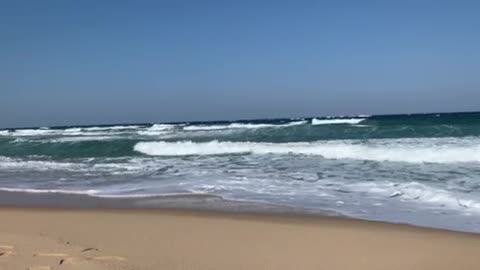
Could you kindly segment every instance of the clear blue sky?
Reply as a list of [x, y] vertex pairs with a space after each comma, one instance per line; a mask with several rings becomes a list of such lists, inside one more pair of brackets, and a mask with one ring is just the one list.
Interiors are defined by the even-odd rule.
[[370, 114], [480, 110], [480, 5], [473, 1], [262, 1], [42, 1], [0, 0], [0, 127], [65, 125], [132, 122], [179, 121], [312, 116], [349, 114]]

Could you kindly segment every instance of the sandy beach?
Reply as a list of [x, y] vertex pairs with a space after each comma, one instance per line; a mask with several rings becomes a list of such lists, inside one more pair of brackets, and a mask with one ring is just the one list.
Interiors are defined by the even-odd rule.
[[242, 269], [433, 269], [478, 269], [478, 255], [480, 251], [480, 235], [377, 222], [362, 221], [343, 218], [314, 216], [225, 213], [206, 211], [174, 210], [161, 210], [65, 209], [29, 208], [1, 208], [0, 213], [0, 269], [34, 269], [38, 270], [57, 269]]

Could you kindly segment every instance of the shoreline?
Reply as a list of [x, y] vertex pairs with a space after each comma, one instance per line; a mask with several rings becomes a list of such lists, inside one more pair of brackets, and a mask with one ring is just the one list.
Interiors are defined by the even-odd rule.
[[340, 216], [341, 214], [331, 210], [311, 209], [287, 206], [270, 203], [244, 200], [236, 200], [226, 199], [220, 196], [209, 194], [193, 194], [184, 193], [146, 196], [118, 197], [109, 197], [93, 196], [85, 194], [46, 192], [33, 193], [18, 191], [4, 191], [0, 190], [0, 208], [33, 208], [56, 209], [114, 209], [125, 210], [129, 209], [144, 210], [152, 209], [175, 210], [215, 211], [219, 212], [232, 213], [291, 214], [328, 216]]
[[52, 208], [0, 207], [0, 255], [0, 269], [61, 269], [241, 269], [416, 269], [477, 269], [480, 249], [480, 234], [417, 227], [410, 225], [352, 219], [344, 217], [266, 213], [230, 213], [211, 210], [165, 209], [120, 209], [80, 208], [72, 209]]
[[381, 223], [419, 228], [430, 230], [438, 230], [480, 235], [480, 232], [447, 227], [433, 226], [396, 221], [349, 216], [333, 210], [325, 209], [316, 209], [302, 208], [254, 201], [225, 199], [220, 196], [209, 194], [173, 194], [133, 197], [104, 197], [82, 194], [47, 192], [32, 193], [19, 191], [6, 191], [0, 190], [0, 209], [25, 209], [30, 210], [35, 209], [53, 211], [99, 211], [142, 212], [151, 213], [172, 211], [178, 213], [204, 213], [226, 215], [269, 217], [295, 217], [316, 219], [320, 218], [337, 218], [365, 222]]

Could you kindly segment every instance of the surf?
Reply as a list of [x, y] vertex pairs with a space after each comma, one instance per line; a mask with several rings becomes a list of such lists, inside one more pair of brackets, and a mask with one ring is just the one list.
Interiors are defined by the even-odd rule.
[[[353, 140], [347, 141], [320, 141], [308, 143], [301, 142], [297, 143], [269, 143], [247, 142], [216, 141], [204, 142], [183, 141], [171, 142], [162, 141], [152, 142], [140, 142], [135, 145], [133, 150], [150, 156], [189, 156], [241, 154], [254, 154], [263, 155], [267, 154], [320, 156], [326, 159], [345, 159], [366, 160], [382, 162], [383, 161], [417, 163], [445, 163], [468, 162], [480, 162], [480, 140], [459, 140], [451, 139], [437, 140], [422, 139], [416, 140], [380, 140], [358, 141]], [[446, 146], [443, 143], [453, 142], [455, 144]]]

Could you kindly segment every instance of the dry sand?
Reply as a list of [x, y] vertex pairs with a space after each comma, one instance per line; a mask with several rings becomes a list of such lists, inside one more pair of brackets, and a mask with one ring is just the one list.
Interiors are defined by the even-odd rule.
[[430, 270], [455, 269], [480, 269], [480, 235], [413, 227], [409, 226], [337, 218], [305, 216], [246, 214], [232, 214], [201, 211], [169, 210], [95, 210], [4, 208], [0, 210], [0, 269], [35, 269], [39, 270], [56, 269], [190, 269], [195, 270], [212, 269], [301, 269], [330, 270], [367, 269], [371, 270], [414, 269]]

